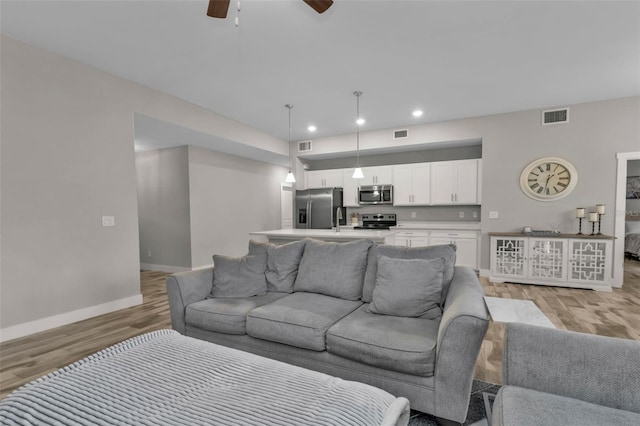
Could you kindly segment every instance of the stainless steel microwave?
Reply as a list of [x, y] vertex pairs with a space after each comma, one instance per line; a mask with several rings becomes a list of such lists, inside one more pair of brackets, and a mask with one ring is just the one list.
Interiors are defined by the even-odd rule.
[[393, 204], [393, 185], [369, 185], [367, 186], [360, 186], [359, 189], [358, 201], [360, 205], [370, 205]]

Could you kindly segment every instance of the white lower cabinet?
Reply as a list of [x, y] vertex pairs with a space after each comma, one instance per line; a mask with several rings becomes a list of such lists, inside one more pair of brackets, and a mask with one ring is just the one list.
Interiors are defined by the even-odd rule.
[[473, 269], [478, 269], [478, 236], [476, 232], [450, 231], [432, 231], [430, 235], [430, 245], [434, 245], [451, 244], [456, 246], [456, 265], [461, 266], [467, 266]]
[[410, 247], [424, 247], [428, 246], [452, 244], [456, 246], [456, 265], [461, 266], [467, 266], [473, 269], [478, 269], [479, 239], [479, 235], [477, 231], [442, 230], [406, 230], [395, 234], [393, 244], [396, 245]]
[[396, 245], [410, 247], [422, 247], [429, 246], [429, 232], [420, 232], [412, 231], [410, 232], [400, 232], [395, 235], [395, 239], [394, 244]]
[[612, 277], [611, 263], [612, 255], [612, 240], [608, 237], [588, 238], [574, 238], [560, 236], [532, 237], [506, 234], [508, 235], [491, 235], [491, 258], [490, 281], [497, 283], [509, 282], [550, 285], [611, 291]]

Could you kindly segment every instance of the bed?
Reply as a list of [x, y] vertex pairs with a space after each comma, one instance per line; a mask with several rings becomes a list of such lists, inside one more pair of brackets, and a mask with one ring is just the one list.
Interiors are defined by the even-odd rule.
[[627, 216], [625, 222], [625, 253], [626, 257], [640, 259], [640, 216]]
[[383, 390], [364, 384], [341, 379], [181, 335], [173, 330], [161, 330], [135, 337], [97, 353], [25, 385], [0, 401], [0, 421], [1, 425], [50, 424], [73, 425], [235, 425], [362, 425], [407, 425], [409, 416], [409, 402], [404, 398], [397, 398]]

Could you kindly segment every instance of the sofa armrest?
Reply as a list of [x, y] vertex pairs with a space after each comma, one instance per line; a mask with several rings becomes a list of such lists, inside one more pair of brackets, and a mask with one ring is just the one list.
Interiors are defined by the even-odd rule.
[[503, 380], [505, 384], [561, 395], [604, 406], [636, 412], [640, 412], [640, 342], [516, 323], [508, 323], [503, 353]]
[[185, 314], [186, 306], [197, 301], [204, 300], [207, 295], [211, 292], [213, 284], [213, 268], [207, 268], [205, 269], [179, 273], [170, 275], [166, 279], [166, 285], [171, 318], [172, 328], [182, 334], [186, 333]]
[[463, 423], [466, 417], [477, 357], [489, 324], [488, 314], [484, 301], [484, 292], [476, 274], [471, 268], [457, 266], [446, 298], [438, 335], [435, 369], [436, 403], [436, 416]]

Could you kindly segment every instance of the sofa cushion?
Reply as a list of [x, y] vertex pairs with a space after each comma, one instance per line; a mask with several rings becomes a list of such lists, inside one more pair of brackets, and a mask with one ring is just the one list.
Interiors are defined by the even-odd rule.
[[455, 245], [441, 245], [425, 247], [407, 248], [409, 247], [381, 244], [379, 245], [374, 245], [369, 251], [367, 266], [362, 297], [362, 301], [367, 303], [372, 301], [372, 296], [377, 274], [377, 260], [380, 255], [392, 258], [413, 259], [427, 259], [444, 258], [443, 281], [443, 287], [441, 299], [441, 303], [443, 306], [449, 286], [453, 278], [456, 258]]
[[266, 294], [267, 287], [265, 274], [267, 254], [261, 254], [259, 255], [248, 255], [237, 258], [219, 255], [213, 255], [214, 266], [213, 273], [213, 285], [211, 293], [211, 297], [221, 298], [248, 297]]
[[242, 335], [246, 334], [246, 316], [252, 309], [274, 301], [287, 295], [283, 293], [270, 292], [264, 295], [242, 298], [211, 298], [193, 303], [187, 306], [185, 310], [185, 321], [187, 325], [197, 327], [205, 330], [225, 333]]
[[371, 240], [358, 240], [345, 243], [327, 242], [309, 239], [306, 244], [305, 250], [301, 260], [294, 288], [295, 292], [305, 292], [318, 293], [347, 300], [360, 300], [362, 293], [363, 281], [366, 268], [368, 251], [373, 243]]
[[371, 303], [369, 309], [371, 313], [408, 317], [420, 317], [430, 319], [436, 319], [441, 317], [442, 311], [440, 306], [444, 263], [443, 258], [431, 259], [401, 259], [379, 256], [376, 282]]
[[327, 331], [327, 351], [336, 355], [362, 363], [408, 374], [423, 376], [432, 376], [434, 372], [434, 367], [436, 355], [436, 343], [440, 321], [420, 318], [413, 318], [379, 315], [368, 313], [368, 305], [363, 305], [359, 309], [340, 320]]
[[267, 290], [270, 291], [290, 293], [293, 292], [293, 288], [298, 271], [300, 261], [304, 252], [306, 240], [296, 241], [282, 245], [278, 245], [266, 242], [262, 242], [250, 240], [249, 245], [249, 254], [267, 254], [267, 261], [265, 273], [267, 282]]
[[498, 392], [493, 406], [492, 417], [492, 425], [543, 426], [560, 425], [575, 426], [591, 425], [606, 426], [635, 426], [640, 425], [640, 414], [590, 403], [568, 397], [512, 386], [505, 386]]
[[319, 294], [300, 292], [296, 292], [267, 305], [252, 310], [247, 317], [247, 334], [254, 337], [317, 351], [324, 351], [326, 346], [326, 332], [329, 327], [361, 305], [360, 301], [350, 301]]

